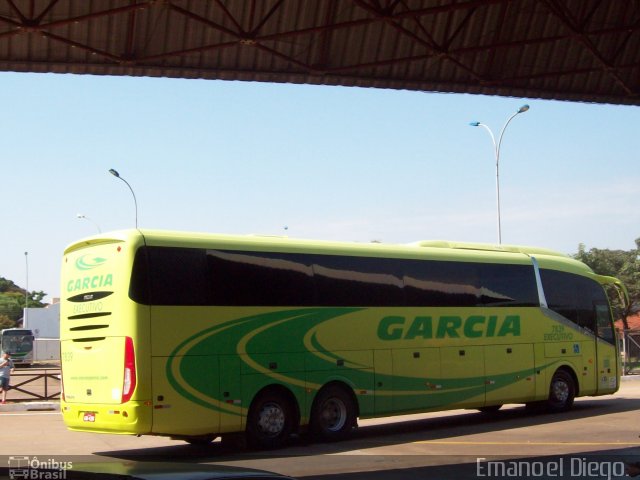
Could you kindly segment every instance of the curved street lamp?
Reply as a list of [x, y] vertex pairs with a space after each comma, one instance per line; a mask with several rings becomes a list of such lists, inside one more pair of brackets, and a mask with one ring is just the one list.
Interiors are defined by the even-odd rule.
[[469, 125], [476, 127], [483, 127], [490, 135], [494, 149], [494, 153], [496, 162], [496, 191], [497, 213], [497, 220], [498, 242], [500, 244], [502, 243], [501, 234], [501, 221], [500, 198], [499, 169], [500, 150], [504, 133], [509, 124], [516, 116], [529, 110], [530, 106], [526, 104], [518, 109], [513, 115], [511, 115], [504, 125], [500, 133], [497, 144], [496, 143], [494, 135], [490, 128], [486, 125], [477, 121], [471, 122]]
[[128, 182], [122, 177], [120, 175], [115, 169], [109, 169], [109, 173], [110, 173], [117, 178], [121, 180], [127, 185], [131, 192], [134, 200], [135, 210], [135, 227], [137, 230], [138, 226], [138, 211], [137, 200], [134, 192], [132, 188]]
[[98, 233], [101, 233], [101, 229], [99, 225], [95, 221], [83, 214], [78, 213], [77, 216], [78, 219], [84, 219], [94, 224], [98, 231]]

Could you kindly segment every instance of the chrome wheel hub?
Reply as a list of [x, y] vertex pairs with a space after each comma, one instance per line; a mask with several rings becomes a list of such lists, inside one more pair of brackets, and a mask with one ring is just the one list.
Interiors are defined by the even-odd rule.
[[554, 382], [552, 390], [554, 398], [559, 402], [563, 403], [567, 401], [569, 397], [569, 387], [565, 381], [561, 381]]
[[322, 424], [325, 429], [332, 432], [341, 430], [345, 425], [347, 418], [347, 409], [345, 404], [338, 398], [331, 398], [324, 403], [321, 414]]
[[283, 431], [285, 423], [285, 413], [281, 406], [275, 403], [266, 403], [260, 410], [258, 418], [258, 426], [261, 432], [269, 436], [277, 436]]

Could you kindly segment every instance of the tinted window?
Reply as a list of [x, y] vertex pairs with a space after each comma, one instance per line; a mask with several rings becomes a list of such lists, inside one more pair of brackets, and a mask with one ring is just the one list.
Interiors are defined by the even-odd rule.
[[143, 247], [137, 250], [134, 261], [130, 283], [129, 290], [129, 297], [136, 302], [142, 304], [150, 304], [149, 298], [150, 296], [149, 287], [149, 277], [147, 255], [147, 249]]
[[148, 259], [150, 267], [150, 274], [149, 278], [151, 295], [149, 303], [157, 305], [205, 305], [209, 304], [207, 273], [205, 251], [200, 249], [170, 248], [148, 248]]
[[412, 306], [474, 306], [480, 304], [480, 282], [477, 264], [457, 262], [431, 261], [411, 261], [406, 264], [405, 269], [404, 281], [407, 305]]
[[313, 259], [313, 270], [318, 302], [319, 306], [400, 306], [404, 305], [400, 265], [397, 260], [389, 259], [379, 259], [363, 257], [351, 257], [315, 255]]
[[615, 344], [615, 338], [610, 308], [608, 304], [598, 303], [596, 306], [596, 321], [598, 336], [604, 340], [612, 344]]
[[575, 323], [577, 323], [577, 286], [575, 280], [575, 275], [565, 273], [551, 270], [541, 270], [540, 273], [544, 291], [549, 308]]
[[521, 265], [487, 264], [479, 264], [480, 275], [480, 297], [483, 305], [503, 306], [538, 306], [539, 302], [537, 288], [535, 281], [533, 266]]
[[536, 284], [532, 266], [476, 263], [425, 261], [415, 261], [407, 265], [404, 281], [407, 303], [411, 306], [427, 305], [432, 306], [478, 306], [482, 305], [503, 306], [535, 306], [539, 304]]
[[537, 292], [532, 266], [510, 265], [323, 255], [232, 251], [157, 247], [144, 247], [137, 252], [131, 279], [130, 297], [139, 303], [163, 305], [275, 306], [518, 306], [537, 305]]
[[592, 332], [596, 332], [596, 304], [608, 304], [604, 290], [597, 282], [588, 278], [573, 274], [551, 270], [541, 270], [541, 277], [545, 294], [549, 308], [584, 328], [588, 329]]
[[308, 259], [301, 255], [272, 253], [237, 252], [209, 250], [207, 254], [208, 286], [212, 305], [285, 306], [299, 306], [315, 304], [312, 270]]

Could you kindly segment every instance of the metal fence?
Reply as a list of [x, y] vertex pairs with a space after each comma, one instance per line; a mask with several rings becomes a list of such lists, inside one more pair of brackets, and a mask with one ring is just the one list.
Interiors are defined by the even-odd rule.
[[8, 400], [15, 402], [33, 401], [54, 400], [59, 400], [61, 389], [61, 372], [59, 368], [51, 369], [35, 369], [31, 371], [28, 369], [17, 369], [11, 376], [11, 385], [8, 394]]
[[634, 374], [640, 374], [640, 330], [624, 330], [621, 339], [621, 351], [623, 367], [623, 371], [625, 375]]

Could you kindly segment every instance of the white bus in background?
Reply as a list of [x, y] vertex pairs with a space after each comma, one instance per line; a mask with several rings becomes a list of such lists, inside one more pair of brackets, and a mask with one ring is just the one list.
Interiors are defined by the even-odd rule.
[[9, 328], [0, 331], [0, 350], [4, 353], [10, 353], [13, 361], [15, 365], [30, 365], [33, 363], [34, 335], [32, 329], [16, 328]]

